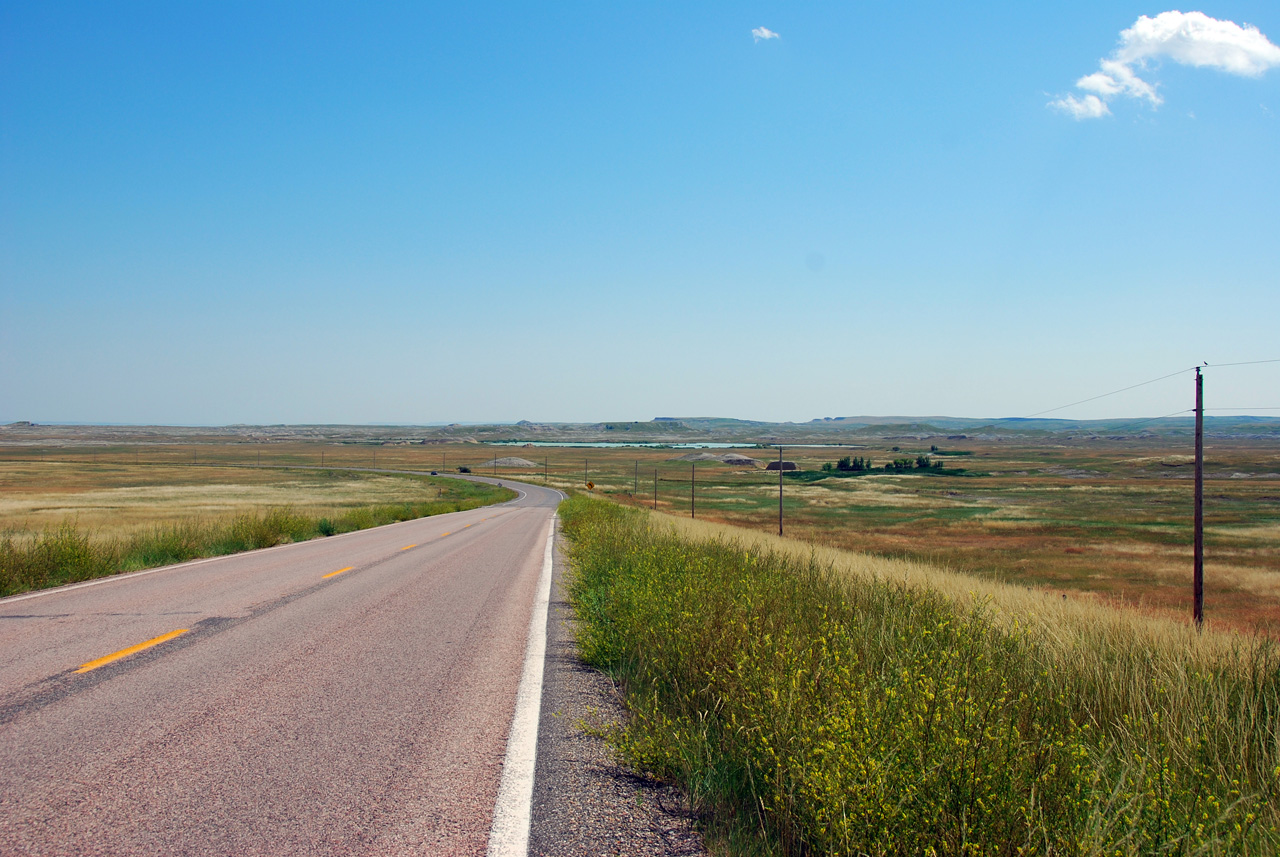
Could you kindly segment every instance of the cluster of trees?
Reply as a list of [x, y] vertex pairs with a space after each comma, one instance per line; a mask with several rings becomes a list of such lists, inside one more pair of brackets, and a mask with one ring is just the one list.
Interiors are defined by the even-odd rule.
[[[913, 469], [922, 470], [931, 468], [940, 469], [944, 466], [942, 460], [932, 460], [929, 455], [919, 455], [914, 460], [910, 458], [897, 458], [883, 466], [883, 470], [893, 472], [909, 471]], [[830, 461], [822, 465], [823, 472], [857, 472], [870, 471], [874, 469], [871, 459], [867, 458], [845, 456], [833, 465]]]
[[831, 462], [825, 462], [822, 466], [822, 471], [827, 472], [837, 471], [844, 472], [855, 472], [868, 471], [872, 469], [872, 463], [870, 459], [861, 457], [853, 458], [846, 456], [842, 458], [833, 466]]
[[913, 460], [910, 458], [897, 458], [892, 462], [885, 465], [885, 470], [890, 470], [898, 472], [914, 469], [928, 469], [931, 467], [938, 469], [942, 468], [943, 464], [942, 460], [932, 461], [928, 455], [919, 455]]

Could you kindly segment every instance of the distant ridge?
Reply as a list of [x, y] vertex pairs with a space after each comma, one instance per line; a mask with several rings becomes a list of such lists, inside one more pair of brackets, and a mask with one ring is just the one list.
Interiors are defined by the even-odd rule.
[[[71, 445], [92, 437], [104, 442], [153, 441], [200, 438], [215, 439], [237, 438], [244, 441], [297, 440], [376, 444], [493, 443], [560, 443], [677, 444], [720, 443], [743, 447], [808, 443], [852, 446], [884, 439], [919, 440], [941, 445], [958, 441], [1026, 438], [1091, 439], [1185, 438], [1194, 432], [1193, 416], [1083, 420], [1032, 418], [965, 418], [934, 416], [859, 416], [825, 417], [803, 422], [768, 422], [716, 417], [665, 417], [647, 421], [569, 423], [521, 421], [495, 424], [455, 423], [444, 425], [236, 425], [208, 427], [60, 424], [20, 422], [0, 426], [0, 443], [15, 445]], [[1280, 441], [1280, 416], [1206, 416], [1205, 431], [1210, 437]]]

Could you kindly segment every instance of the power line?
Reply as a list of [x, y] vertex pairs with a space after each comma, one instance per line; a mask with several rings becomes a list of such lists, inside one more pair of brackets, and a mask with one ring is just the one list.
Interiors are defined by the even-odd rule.
[[1020, 419], [1029, 419], [1096, 400], [1158, 382], [1193, 370], [1196, 367], [1191, 367], [1162, 376], [1117, 390], [1061, 406], [1034, 413]]
[[[1004, 418], [995, 422], [1011, 421], [1015, 419], [1030, 419], [1115, 395], [1171, 378], [1189, 371], [1193, 371], [1196, 367], [1190, 367], [1166, 375], [1106, 393], [1038, 412], [1019, 418]], [[1224, 368], [1241, 366], [1280, 363], [1280, 358], [1272, 359], [1216, 364], [1203, 363], [1206, 368]], [[1280, 410], [1280, 408], [1255, 408], [1251, 410]], [[1214, 408], [1209, 410], [1239, 410], [1232, 408]]]
[[1280, 363], [1280, 358], [1272, 359], [1221, 364], [1204, 364], [1210, 368], [1221, 368], [1237, 366], [1266, 364], [1269, 363]]
[[1176, 416], [1182, 414], [1193, 412], [1194, 408], [1190, 409], [1183, 409], [1161, 416], [1145, 419], [1115, 427], [1106, 428], [1106, 432], [1117, 432], [1125, 430], [1151, 422]]

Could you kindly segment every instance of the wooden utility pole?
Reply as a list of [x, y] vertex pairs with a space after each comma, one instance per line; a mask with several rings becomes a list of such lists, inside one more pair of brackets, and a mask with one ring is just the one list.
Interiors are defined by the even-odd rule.
[[658, 469], [654, 468], [654, 481], [653, 504], [653, 509], [656, 511], [658, 507]]
[[783, 447], [779, 444], [779, 456], [778, 460], [779, 478], [779, 495], [778, 518], [778, 527], [779, 537], [783, 536]]
[[638, 459], [635, 463], [635, 470], [633, 490], [633, 495], [638, 495]]
[[1203, 412], [1203, 378], [1200, 368], [1196, 367], [1195, 447], [1194, 504], [1194, 529], [1193, 540], [1194, 562], [1194, 597], [1193, 614], [1197, 631], [1201, 631], [1203, 624]]
[[696, 499], [695, 495], [696, 473], [696, 463], [691, 463], [691, 518], [696, 518]]

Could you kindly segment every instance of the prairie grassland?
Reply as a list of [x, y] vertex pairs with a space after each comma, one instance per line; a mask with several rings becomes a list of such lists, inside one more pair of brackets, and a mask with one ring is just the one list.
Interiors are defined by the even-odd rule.
[[424, 476], [324, 469], [300, 470], [194, 465], [26, 460], [0, 462], [0, 596], [132, 570], [297, 541], [500, 502], [515, 495], [510, 490], [472, 482]]
[[953, 573], [915, 561], [858, 555], [726, 526], [642, 513], [578, 496], [561, 506], [574, 569], [573, 598], [585, 626], [579, 640], [585, 657], [621, 681], [632, 717], [612, 739], [632, 764], [682, 783], [735, 853], [885, 855], [1264, 855], [1280, 847], [1280, 656], [1266, 638], [1189, 631], [1185, 624]]
[[432, 482], [406, 476], [331, 470], [262, 469], [166, 465], [139, 467], [121, 464], [37, 463], [0, 462], [0, 533], [37, 532], [73, 519], [79, 527], [103, 537], [121, 536], [172, 519], [227, 517], [267, 508], [291, 507], [295, 512], [314, 517], [333, 516], [357, 507], [441, 499], [451, 482]]
[[[887, 557], [916, 559], [989, 580], [1125, 605], [1146, 613], [1184, 618], [1189, 614], [1191, 559], [1191, 450], [1162, 439], [1067, 439], [1049, 436], [1041, 440], [868, 441], [855, 448], [786, 447], [785, 455], [813, 475], [843, 455], [869, 456], [878, 467], [894, 458], [928, 454], [935, 442], [951, 475], [876, 472], [851, 478], [785, 478], [786, 533], [823, 545]], [[470, 443], [395, 445], [301, 441], [234, 443], [232, 442], [0, 447], [0, 460], [118, 465], [147, 484], [147, 468], [169, 468], [163, 480], [179, 486], [194, 463], [219, 465], [217, 472], [236, 472], [235, 484], [246, 484], [256, 464], [455, 471], [504, 455], [522, 456], [544, 466], [552, 486], [576, 490], [593, 481], [596, 493], [635, 506], [651, 507], [656, 469], [660, 511], [689, 515], [691, 464], [672, 460], [690, 450], [520, 447]], [[1210, 623], [1246, 630], [1280, 630], [1280, 452], [1274, 441], [1210, 440], [1206, 447], [1206, 609]], [[757, 469], [699, 462], [696, 467], [697, 518], [777, 532], [777, 476]], [[484, 475], [541, 482], [544, 468], [484, 468]], [[740, 452], [764, 460], [776, 458], [776, 449], [741, 448]]]
[[[929, 445], [899, 449], [794, 449], [785, 453], [808, 473], [784, 477], [785, 532], [807, 542], [884, 557], [916, 559], [988, 580], [1124, 605], [1152, 614], [1185, 618], [1190, 611], [1192, 479], [1181, 450], [1133, 441], [1094, 441], [1047, 445], [956, 441], [942, 451], [973, 453], [942, 458], [948, 468], [964, 468], [961, 474], [887, 473], [881, 470], [852, 477], [819, 478], [821, 465], [845, 454], [868, 455], [879, 465], [893, 458], [930, 452]], [[1211, 622], [1234, 629], [1280, 631], [1280, 454], [1271, 443], [1209, 445], [1206, 485], [1206, 611]], [[667, 460], [684, 450], [577, 450], [577, 472], [552, 458], [552, 483], [564, 488], [581, 487], [584, 452], [597, 493], [631, 505], [652, 508], [655, 468], [658, 476], [658, 510], [689, 516], [691, 464]], [[700, 461], [696, 466], [696, 518], [769, 532], [777, 529], [778, 483], [776, 474]], [[743, 449], [744, 453], [767, 459], [771, 451]]]

